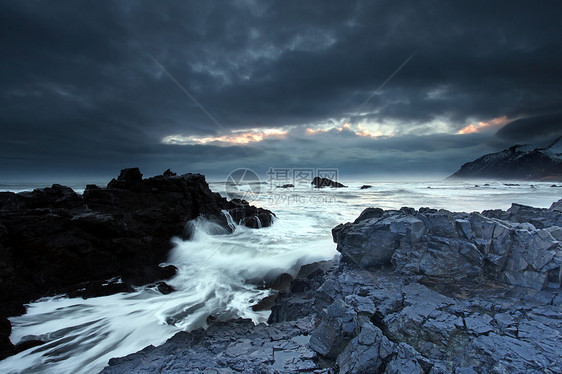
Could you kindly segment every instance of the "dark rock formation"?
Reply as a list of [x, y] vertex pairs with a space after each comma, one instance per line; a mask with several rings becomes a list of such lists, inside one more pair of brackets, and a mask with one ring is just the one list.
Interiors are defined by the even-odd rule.
[[534, 288], [539, 290], [554, 285], [560, 288], [561, 281], [562, 247], [555, 237], [562, 223], [562, 213], [553, 209], [538, 209], [514, 204], [507, 212], [497, 211], [486, 211], [482, 213], [452, 213], [448, 211], [423, 208], [418, 211], [407, 207], [397, 211], [365, 210], [355, 222], [337, 226], [333, 231], [334, 241], [338, 244], [337, 248], [342, 254], [342, 261], [355, 263], [366, 268], [388, 265], [392, 266], [398, 273], [445, 277], [458, 280], [484, 277], [510, 284]]
[[548, 228], [560, 226], [562, 228], [562, 200], [553, 203], [549, 209], [537, 208], [514, 203], [507, 211], [499, 210], [488, 210], [481, 212], [484, 216], [495, 219], [511, 221], [521, 223], [527, 222], [539, 229], [546, 229], [552, 231]]
[[[271, 329], [264, 325], [254, 326], [251, 320], [239, 320], [228, 322], [219, 322], [210, 326], [207, 330], [199, 329], [189, 333], [181, 332], [172, 337], [163, 345], [158, 347], [150, 346], [135, 354], [122, 358], [110, 360], [110, 366], [105, 368], [101, 373], [136, 373], [140, 372], [153, 373], [259, 373], [290, 372], [309, 372], [318, 366], [314, 361], [316, 354], [306, 343], [313, 328], [311, 318], [279, 324], [278, 329]], [[287, 371], [287, 367], [293, 370]]]
[[327, 178], [315, 177], [314, 177], [311, 183], [315, 188], [321, 188], [328, 187], [337, 188], [341, 188], [348, 187], [338, 182], [334, 181], [333, 181]]
[[[395, 235], [395, 251], [418, 253], [422, 250], [417, 241], [427, 239], [428, 264], [441, 259], [456, 269], [456, 275], [440, 266], [429, 266], [430, 274], [420, 274], [417, 268], [393, 263], [393, 255], [380, 266], [365, 268], [362, 262], [336, 260], [304, 266], [286, 291], [279, 292], [267, 325], [253, 325], [246, 320], [217, 323], [206, 331], [198, 330], [188, 333], [179, 333], [162, 346], [155, 348], [151, 346], [138, 353], [119, 359], [113, 359], [103, 373], [139, 372], [219, 372], [224, 373], [247, 372], [273, 373], [280, 372], [349, 373], [562, 373], [562, 321], [560, 314], [562, 295], [560, 288], [535, 289], [513, 285], [510, 277], [500, 278], [501, 282], [482, 276], [476, 278], [471, 243], [478, 243], [476, 250], [485, 257], [485, 249], [502, 244], [506, 251], [524, 242], [541, 257], [553, 250], [544, 248], [541, 240], [552, 241], [545, 233], [561, 229], [557, 225], [538, 229], [531, 224], [474, 215], [427, 209], [391, 211], [369, 208], [355, 222], [334, 229], [334, 240], [346, 248], [351, 241], [364, 249], [356, 251], [356, 255], [378, 264], [380, 256], [371, 256], [373, 248], [367, 243], [379, 236]], [[419, 265], [418, 256], [400, 257]], [[523, 241], [518, 244], [505, 242], [507, 236]], [[527, 241], [525, 232], [537, 233], [533, 240]], [[536, 215], [550, 214], [551, 210], [535, 210]], [[512, 213], [494, 211], [497, 216]], [[455, 245], [459, 256], [451, 254]], [[459, 263], [451, 262], [452, 255]]]
[[543, 148], [537, 148], [527, 145], [516, 145], [502, 151], [483, 156], [474, 161], [466, 163], [456, 172], [448, 178], [483, 178], [500, 179], [523, 180], [547, 180], [558, 181], [562, 180], [562, 138], [559, 138], [548, 146]]
[[[70, 188], [55, 184], [51, 187], [17, 194], [8, 192], [0, 192], [0, 317], [12, 315], [21, 304], [43, 296], [67, 292], [74, 296], [92, 297], [131, 290], [131, 285], [143, 285], [173, 276], [176, 270], [174, 266], [160, 267], [172, 245], [170, 239], [183, 234], [187, 221], [200, 217], [215, 221], [227, 231], [231, 230], [224, 212], [230, 213], [234, 221], [249, 227], [263, 227], [271, 225], [273, 214], [269, 211], [251, 206], [245, 201], [230, 201], [211, 191], [203, 176], [199, 174], [176, 175], [168, 170], [162, 175], [144, 179], [138, 168], [124, 169], [117, 179], [111, 180], [105, 189], [89, 184], [81, 197]], [[121, 278], [123, 281], [104, 282], [111, 278]], [[0, 338], [6, 336], [2, 327]]]
[[284, 189], [288, 188], [292, 188], [296, 187], [292, 184], [282, 184], [284, 185], [275, 186], [278, 188], [284, 188]]
[[371, 185], [363, 185], [359, 188], [362, 189], [368, 189], [372, 187]]
[[9, 337], [11, 333], [11, 325], [10, 321], [6, 318], [0, 315], [0, 359], [2, 359], [14, 353], [15, 353], [15, 349], [14, 345], [10, 341]]
[[156, 285], [158, 290], [163, 294], [166, 295], [171, 293], [175, 291], [173, 287], [164, 282], [158, 282]]

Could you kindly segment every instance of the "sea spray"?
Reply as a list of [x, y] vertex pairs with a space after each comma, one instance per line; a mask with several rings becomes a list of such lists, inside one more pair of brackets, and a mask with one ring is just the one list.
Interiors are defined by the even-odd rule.
[[[243, 317], [259, 322], [266, 320], [268, 312], [254, 312], [250, 307], [270, 292], [256, 287], [256, 279], [271, 279], [283, 272], [295, 273], [302, 264], [333, 257], [336, 253], [330, 230], [339, 223], [354, 220], [364, 208], [371, 206], [387, 209], [397, 209], [403, 206], [445, 208], [455, 211], [468, 211], [499, 208], [506, 209], [514, 202], [547, 208], [554, 201], [562, 198], [562, 190], [550, 187], [551, 183], [533, 183], [536, 187], [531, 189], [529, 183], [520, 182], [514, 187], [491, 181], [487, 187], [474, 188], [474, 183], [444, 182], [390, 183], [362, 180], [355, 183], [346, 183], [347, 189], [311, 189], [309, 184], [296, 185], [295, 189], [284, 192], [264, 192], [254, 204], [273, 210], [278, 218], [273, 226], [258, 230], [237, 226], [230, 215], [224, 214], [234, 230], [232, 234], [217, 224], [200, 218], [190, 222], [185, 229], [191, 233], [189, 242], [174, 238], [174, 247], [168, 261], [178, 267], [178, 275], [167, 282], [177, 290], [169, 295], [163, 295], [154, 287], [140, 287], [135, 292], [88, 299], [46, 298], [28, 305], [28, 314], [10, 319], [13, 324], [12, 343], [36, 338], [47, 342], [43, 345], [29, 349], [0, 362], [0, 373], [41, 372], [89, 373], [100, 371], [111, 357], [128, 355], [149, 345], [159, 345], [177, 332], [206, 326], [209, 320]], [[224, 183], [210, 185], [214, 191], [223, 192]], [[366, 183], [373, 185], [372, 189], [360, 190], [360, 186]]]
[[237, 225], [234, 220], [233, 218], [228, 211], [224, 210], [222, 210], [222, 212], [224, 215], [227, 221], [228, 226], [230, 227], [232, 231], [234, 231]]
[[[27, 314], [12, 318], [13, 332], [11, 339], [14, 343], [36, 338], [46, 342], [42, 345], [0, 361], [0, 373], [18, 373], [24, 371], [89, 373], [101, 370], [111, 357], [122, 356], [139, 350], [150, 344], [159, 345], [178, 331], [206, 327], [209, 321], [218, 321], [236, 318], [250, 318], [256, 323], [266, 323], [270, 311], [253, 311], [251, 307], [271, 292], [258, 286], [258, 279], [271, 280], [285, 271], [294, 275], [302, 264], [333, 257], [337, 251], [328, 234], [303, 237], [318, 225], [315, 216], [301, 219], [300, 232], [296, 224], [279, 220], [274, 226], [257, 230], [237, 225], [226, 211], [225, 214], [233, 230], [232, 234], [214, 222], [199, 218], [188, 223], [185, 230], [191, 233], [190, 240], [173, 239], [174, 247], [170, 253], [168, 262], [178, 267], [178, 275], [167, 281], [176, 291], [168, 295], [161, 295], [155, 287], [139, 287], [135, 292], [88, 299], [59, 297], [43, 299], [29, 305]], [[310, 245], [294, 245], [294, 239], [307, 241]]]

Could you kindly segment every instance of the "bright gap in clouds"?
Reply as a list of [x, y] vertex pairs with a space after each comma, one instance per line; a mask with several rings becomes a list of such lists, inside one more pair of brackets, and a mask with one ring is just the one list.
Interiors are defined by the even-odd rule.
[[382, 131], [379, 129], [374, 130], [371, 128], [367, 128], [360, 124], [356, 125], [352, 125], [349, 123], [344, 123], [341, 127], [321, 128], [306, 128], [305, 133], [308, 136], [313, 136], [321, 134], [330, 133], [334, 133], [346, 131], [360, 137], [368, 137], [376, 139], [382, 136], [392, 136], [394, 135], [393, 131]]
[[274, 128], [257, 128], [234, 130], [226, 134], [221, 134], [204, 136], [173, 134], [160, 139], [163, 144], [174, 145], [211, 145], [222, 146], [245, 145], [271, 139], [285, 139], [289, 136], [311, 138], [340, 134], [372, 139], [396, 137], [407, 135], [456, 134], [462, 135], [488, 131], [497, 130], [513, 120], [503, 116], [489, 120], [471, 123], [460, 130], [454, 130], [447, 118], [438, 118], [426, 123], [400, 123], [392, 121], [376, 122], [362, 121], [362, 123], [353, 124], [348, 121], [339, 126], [334, 119], [330, 124], [316, 125], [290, 126]]
[[193, 136], [173, 135], [167, 136], [162, 139], [162, 144], [179, 145], [201, 145], [210, 144], [219, 145], [223, 144], [228, 145], [240, 145], [259, 142], [269, 138], [283, 138], [287, 135], [288, 131], [283, 129], [268, 128], [266, 129], [235, 130], [228, 134], [217, 136]]
[[488, 130], [497, 130], [502, 127], [506, 125], [507, 123], [512, 121], [512, 119], [508, 119], [506, 115], [501, 117], [498, 117], [488, 121], [480, 121], [475, 124], [471, 123], [465, 127], [458, 131], [458, 134], [464, 135]]

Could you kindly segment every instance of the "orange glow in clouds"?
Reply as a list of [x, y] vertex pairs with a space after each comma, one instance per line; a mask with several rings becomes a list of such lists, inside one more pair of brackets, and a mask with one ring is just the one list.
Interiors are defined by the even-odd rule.
[[366, 137], [376, 138], [385, 135], [380, 131], [373, 132], [366, 129], [361, 125], [359, 123], [358, 127], [359, 131], [356, 132], [356, 135]]
[[226, 135], [201, 137], [191, 136], [173, 135], [167, 136], [162, 139], [162, 143], [166, 144], [183, 145], [193, 145], [198, 144], [202, 145], [211, 143], [215, 143], [227, 145], [243, 145], [262, 141], [268, 138], [283, 138], [289, 131], [278, 129], [252, 129], [250, 130], [242, 130], [234, 131]]
[[334, 130], [340, 132], [347, 130], [353, 133], [358, 136], [375, 138], [380, 137], [384, 135], [381, 131], [375, 131], [375, 132], [368, 130], [360, 124], [358, 124], [356, 130], [348, 123], [346, 123], [340, 127], [336, 127], [329, 129], [315, 129], [307, 128], [305, 131], [307, 135], [315, 135], [328, 132]]
[[475, 124], [470, 124], [462, 129], [458, 131], [458, 134], [467, 134], [479, 132], [486, 129], [494, 128], [498, 128], [503, 126], [511, 121], [505, 116], [501, 116], [503, 117], [498, 117], [491, 120], [487, 122], [482, 121]]

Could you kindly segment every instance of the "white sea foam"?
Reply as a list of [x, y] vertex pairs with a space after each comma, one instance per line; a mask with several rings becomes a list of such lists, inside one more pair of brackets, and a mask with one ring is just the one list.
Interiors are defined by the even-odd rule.
[[[331, 238], [331, 229], [339, 223], [353, 220], [365, 207], [398, 208], [403, 206], [444, 208], [457, 211], [476, 211], [495, 208], [507, 209], [512, 202], [542, 207], [547, 207], [554, 201], [562, 198], [562, 188], [552, 188], [549, 183], [521, 183], [517, 186], [506, 186], [500, 182], [471, 182], [377, 183], [366, 180], [349, 184], [348, 188], [315, 190], [307, 183], [299, 184], [293, 189], [275, 189], [263, 184], [261, 192], [252, 203], [273, 210], [278, 216], [273, 226], [257, 230], [238, 226], [232, 220], [233, 234], [227, 234], [225, 229], [211, 222], [198, 219], [188, 224], [193, 235], [190, 241], [175, 240], [168, 262], [179, 268], [177, 276], [167, 282], [177, 290], [169, 295], [162, 295], [155, 288], [141, 287], [136, 292], [89, 299], [47, 298], [30, 304], [26, 315], [11, 318], [13, 329], [11, 340], [15, 343], [28, 339], [41, 339], [48, 343], [27, 350], [0, 362], [0, 373], [34, 372], [51, 373], [88, 373], [100, 371], [111, 357], [122, 356], [137, 351], [150, 344], [159, 345], [178, 331], [205, 327], [209, 315], [221, 320], [239, 317], [250, 318], [256, 322], [266, 322], [268, 312], [255, 312], [250, 307], [270, 292], [256, 285], [256, 280], [272, 278], [283, 272], [296, 273], [302, 264], [330, 258], [337, 254]], [[210, 184], [213, 190], [224, 193], [224, 184]], [[372, 189], [359, 190], [361, 184], [372, 184]]]

